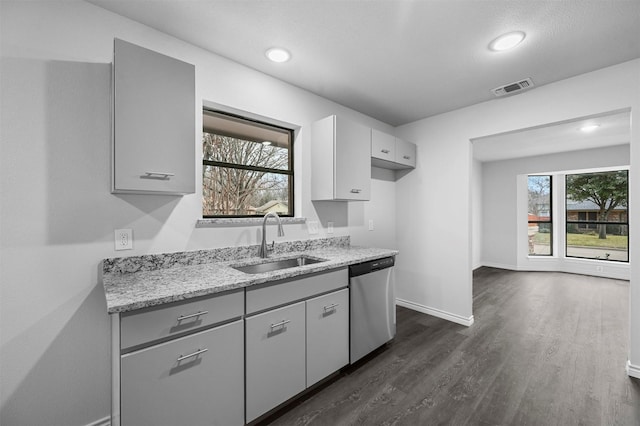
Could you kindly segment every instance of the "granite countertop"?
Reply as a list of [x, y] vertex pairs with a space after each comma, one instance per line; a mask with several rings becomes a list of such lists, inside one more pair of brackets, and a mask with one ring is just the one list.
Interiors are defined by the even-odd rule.
[[307, 274], [321, 272], [379, 258], [398, 254], [397, 250], [351, 246], [347, 236], [339, 239], [326, 239], [314, 244], [281, 243], [269, 258], [273, 260], [294, 258], [302, 255], [325, 260], [319, 263], [256, 274], [248, 274], [232, 268], [266, 261], [253, 255], [257, 246], [221, 249], [211, 256], [211, 251], [189, 252], [164, 255], [153, 255], [128, 258], [104, 259], [103, 264], [103, 283], [107, 303], [108, 313], [119, 313], [251, 286], [267, 282], [290, 278]]

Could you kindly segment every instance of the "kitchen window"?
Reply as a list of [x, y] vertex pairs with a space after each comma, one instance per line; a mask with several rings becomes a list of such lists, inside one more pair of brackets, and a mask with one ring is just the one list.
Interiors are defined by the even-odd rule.
[[281, 216], [294, 216], [293, 130], [280, 127], [234, 115], [205, 109], [203, 113], [203, 218], [238, 217], [250, 217], [263, 216], [267, 213], [274, 212]]
[[552, 176], [548, 175], [530, 175], [528, 178], [528, 236], [529, 256], [551, 256], [553, 253], [553, 231], [552, 208]]
[[566, 256], [570, 257], [614, 261], [628, 262], [628, 170], [618, 170], [605, 172], [573, 174], [566, 174]]

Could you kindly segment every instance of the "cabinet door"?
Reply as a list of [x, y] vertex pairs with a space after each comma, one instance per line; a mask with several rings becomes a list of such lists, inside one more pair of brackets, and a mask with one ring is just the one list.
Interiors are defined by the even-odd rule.
[[392, 162], [395, 161], [396, 138], [395, 137], [372, 128], [371, 145], [371, 157]]
[[307, 387], [309, 387], [348, 364], [349, 360], [349, 293], [347, 288], [339, 291], [311, 299], [306, 302], [307, 350]]
[[243, 333], [243, 321], [235, 322], [121, 356], [121, 425], [126, 426], [159, 425], [218, 425], [223, 426], [244, 424], [243, 402], [244, 398]]
[[245, 319], [246, 333], [246, 422], [249, 423], [305, 389], [305, 302], [298, 303], [250, 317]]
[[336, 116], [335, 129], [335, 165], [334, 171], [335, 175], [334, 188], [335, 198], [339, 200], [370, 200], [371, 159], [371, 129], [360, 124]]
[[149, 193], [182, 194], [195, 193], [195, 66], [124, 41], [116, 39], [114, 47], [114, 107], [113, 174], [112, 191], [126, 193]]
[[416, 145], [412, 143], [400, 139], [396, 139], [396, 163], [400, 164], [414, 168], [416, 167]]

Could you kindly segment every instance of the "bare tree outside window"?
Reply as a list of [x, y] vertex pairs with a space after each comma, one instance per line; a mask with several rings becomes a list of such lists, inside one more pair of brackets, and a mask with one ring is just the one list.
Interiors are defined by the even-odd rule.
[[293, 186], [292, 149], [292, 131], [231, 116], [206, 111], [203, 129], [203, 217], [228, 217], [261, 216], [273, 210], [282, 216], [293, 216], [292, 190]]
[[534, 256], [548, 256], [552, 255], [552, 223], [551, 206], [552, 200], [551, 187], [552, 177], [549, 175], [530, 175], [528, 178], [528, 233], [529, 255]]

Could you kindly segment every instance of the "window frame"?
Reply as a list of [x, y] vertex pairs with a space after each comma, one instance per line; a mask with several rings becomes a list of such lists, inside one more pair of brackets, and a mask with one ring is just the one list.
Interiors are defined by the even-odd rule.
[[[564, 258], [587, 260], [614, 262], [629, 264], [629, 249], [630, 245], [629, 224], [629, 205], [626, 206], [626, 212], [620, 216], [625, 218], [625, 222], [613, 222], [597, 221], [597, 212], [585, 212], [586, 214], [587, 220], [569, 220], [568, 217], [566, 189], [565, 192], [565, 208], [565, 235], [564, 239], [565, 245]], [[599, 225], [608, 225], [627, 226], [627, 260], [605, 259], [599, 258], [576, 256], [568, 254], [568, 237], [567, 237], [569, 225], [575, 225], [579, 229], [593, 229], [597, 230]], [[627, 205], [629, 198], [629, 169], [615, 169], [608, 172], [626, 172], [627, 178], [627, 187], [626, 191]], [[607, 173], [605, 172], [595, 172], [573, 173], [565, 173], [564, 178], [565, 188], [566, 188], [568, 176], [575, 175], [586, 175], [590, 174]], [[594, 213], [596, 216], [596, 220], [589, 220], [590, 213]], [[596, 228], [589, 228], [589, 225], [594, 225]]]
[[[541, 174], [532, 174], [527, 176], [527, 194], [528, 192], [529, 177], [549, 177], [549, 220], [529, 220], [527, 217], [527, 225], [534, 224], [539, 224], [541, 223], [549, 225], [549, 254], [542, 254], [528, 253], [528, 256], [533, 257], [554, 257], [554, 218], [553, 211], [554, 207], [553, 200], [554, 196], [553, 185], [553, 175]], [[528, 208], [527, 213], [528, 215]]]
[[[203, 107], [203, 117], [208, 113], [212, 113], [218, 115], [245, 122], [249, 124], [253, 123], [262, 127], [271, 128], [287, 132], [289, 136], [288, 159], [288, 169], [277, 169], [211, 160], [205, 159], [203, 153], [202, 162], [203, 169], [202, 171], [203, 181], [206, 166], [213, 167], [221, 167], [234, 169], [255, 171], [267, 173], [271, 173], [288, 176], [288, 204], [289, 210], [287, 214], [277, 214], [281, 217], [295, 217], [295, 202], [294, 197], [295, 181], [294, 148], [295, 130], [287, 127], [282, 126], [217, 109], [205, 107]], [[204, 215], [204, 205], [203, 204], [202, 213], [202, 219], [223, 219], [246, 218], [261, 218], [265, 215]], [[204, 183], [202, 186], [202, 196], [204, 201]], [[204, 130], [203, 125], [203, 139], [205, 133], [212, 133]], [[225, 135], [222, 131], [219, 135]]]

